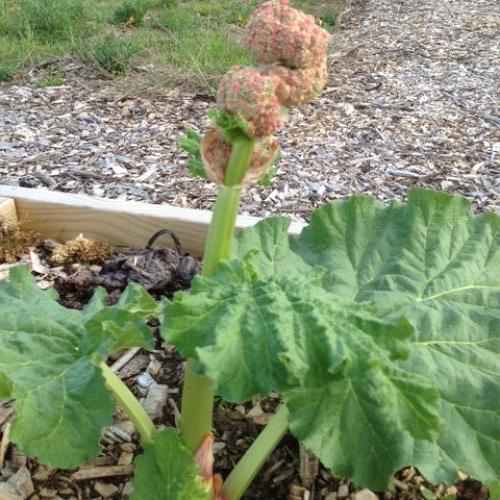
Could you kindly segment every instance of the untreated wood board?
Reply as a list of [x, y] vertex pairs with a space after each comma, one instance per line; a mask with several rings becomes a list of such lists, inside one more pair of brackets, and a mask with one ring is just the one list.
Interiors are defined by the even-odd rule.
[[15, 201], [10, 198], [0, 198], [0, 221], [4, 222], [15, 223], [17, 222], [17, 215]]
[[[207, 230], [211, 215], [209, 211], [179, 208], [168, 205], [157, 205], [96, 198], [9, 186], [0, 186], [0, 196], [15, 198], [18, 216], [23, 222], [23, 227], [36, 231], [44, 237], [62, 240], [72, 239], [82, 233], [86, 237], [108, 242], [114, 245], [121, 245], [142, 248], [154, 233], [161, 229], [168, 229], [176, 233], [182, 244], [183, 250], [197, 256], [202, 253]], [[237, 221], [237, 227], [241, 229], [255, 224], [259, 219], [254, 217], [240, 216]], [[303, 225], [298, 223], [292, 223], [291, 233], [299, 233]], [[171, 243], [167, 238], [164, 244], [170, 247]]]

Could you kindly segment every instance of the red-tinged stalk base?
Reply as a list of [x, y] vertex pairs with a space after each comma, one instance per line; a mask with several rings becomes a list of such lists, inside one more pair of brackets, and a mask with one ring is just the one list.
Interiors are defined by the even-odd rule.
[[213, 467], [214, 461], [213, 450], [214, 438], [212, 433], [206, 435], [200, 447], [195, 454], [195, 459], [200, 469], [200, 473], [203, 483], [207, 488], [212, 490], [214, 500], [230, 500], [221, 491], [223, 481], [221, 476], [218, 474], [213, 475]]

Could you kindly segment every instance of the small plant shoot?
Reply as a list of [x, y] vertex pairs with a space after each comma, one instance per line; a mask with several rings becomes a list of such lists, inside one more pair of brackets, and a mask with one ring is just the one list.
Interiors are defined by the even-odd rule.
[[[286, 433], [290, 432], [333, 473], [377, 492], [385, 489], [397, 470], [413, 465], [431, 483], [454, 483], [460, 471], [488, 485], [500, 480], [500, 217], [491, 213], [474, 215], [466, 199], [425, 190], [410, 191], [406, 202], [383, 205], [371, 197], [357, 196], [317, 208], [300, 236], [288, 236], [289, 219], [272, 216], [235, 236], [234, 229], [242, 189], [270, 179], [280, 149], [274, 135], [285, 123], [288, 110], [314, 98], [326, 84], [329, 35], [313, 18], [291, 7], [286, 0], [270, 0], [260, 5], [250, 18], [244, 40], [257, 65], [232, 68], [221, 80], [215, 109], [209, 114], [214, 126], [202, 136], [191, 130], [181, 144], [193, 156], [189, 166], [192, 173], [218, 183], [219, 191], [206, 241], [202, 270], [187, 292], [177, 292], [171, 301], [158, 303], [138, 285], [131, 283], [115, 306], [107, 306], [107, 295], [100, 289], [82, 312], [61, 307], [54, 292], [41, 291], [26, 268], [13, 268], [9, 280], [0, 284], [0, 397], [16, 400], [16, 415], [11, 427], [11, 441], [42, 464], [72, 469], [99, 454], [101, 430], [112, 422], [116, 402], [135, 425], [141, 437], [142, 454], [136, 458], [132, 498], [136, 500], [238, 500]], [[105, 362], [110, 354], [125, 347], [152, 347], [148, 319], [160, 318], [162, 337], [186, 359], [180, 429], [157, 430], [139, 402]], [[232, 403], [241, 403], [278, 392], [282, 402], [275, 415], [226, 478], [213, 471], [212, 416], [215, 396]]]

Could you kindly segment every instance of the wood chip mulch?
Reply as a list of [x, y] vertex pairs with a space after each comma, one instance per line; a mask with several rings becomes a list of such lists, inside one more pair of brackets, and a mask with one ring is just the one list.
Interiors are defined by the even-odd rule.
[[[352, 0], [342, 20], [330, 58], [330, 79], [322, 97], [292, 113], [287, 126], [278, 134], [284, 157], [270, 187], [249, 189], [241, 212], [259, 215], [286, 213], [301, 220], [318, 204], [353, 194], [372, 194], [383, 200], [402, 199], [410, 187], [429, 187], [468, 196], [478, 210], [500, 210], [500, 3], [496, 0]], [[211, 208], [216, 194], [215, 186], [191, 178], [185, 166], [186, 157], [176, 144], [188, 127], [206, 131], [209, 124], [203, 113], [214, 105], [212, 96], [189, 94], [180, 90], [136, 89], [147, 68], [136, 68], [135, 90], [124, 90], [127, 83], [104, 79], [102, 74], [71, 58], [55, 62], [65, 74], [64, 86], [38, 89], [37, 83], [46, 68], [35, 68], [24, 80], [0, 86], [0, 182], [69, 192], [198, 208]]]

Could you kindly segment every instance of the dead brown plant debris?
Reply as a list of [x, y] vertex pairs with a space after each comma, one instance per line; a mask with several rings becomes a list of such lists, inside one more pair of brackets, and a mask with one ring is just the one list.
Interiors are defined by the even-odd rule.
[[21, 224], [9, 222], [0, 219], [0, 263], [13, 263], [17, 261], [26, 254], [29, 253], [30, 248], [37, 244], [39, 240], [39, 237], [36, 232], [23, 230]]
[[150, 293], [157, 298], [164, 296], [171, 297], [175, 291], [188, 288], [193, 277], [200, 269], [200, 262], [188, 255], [182, 255], [175, 251], [168, 248], [146, 248], [138, 250], [130, 250], [122, 251], [103, 262], [101, 267], [93, 270], [83, 266], [77, 266], [64, 275], [58, 276], [55, 280], [54, 285], [60, 296], [61, 303], [67, 307], [80, 308], [89, 301], [96, 287], [104, 287], [109, 294], [111, 303], [116, 302], [123, 291], [130, 282], [138, 283]]
[[112, 246], [104, 242], [101, 242], [86, 238], [81, 233], [79, 236], [63, 244], [55, 246], [51, 258], [52, 262], [56, 264], [64, 264], [77, 262], [87, 264], [101, 264], [111, 257], [113, 251]]

